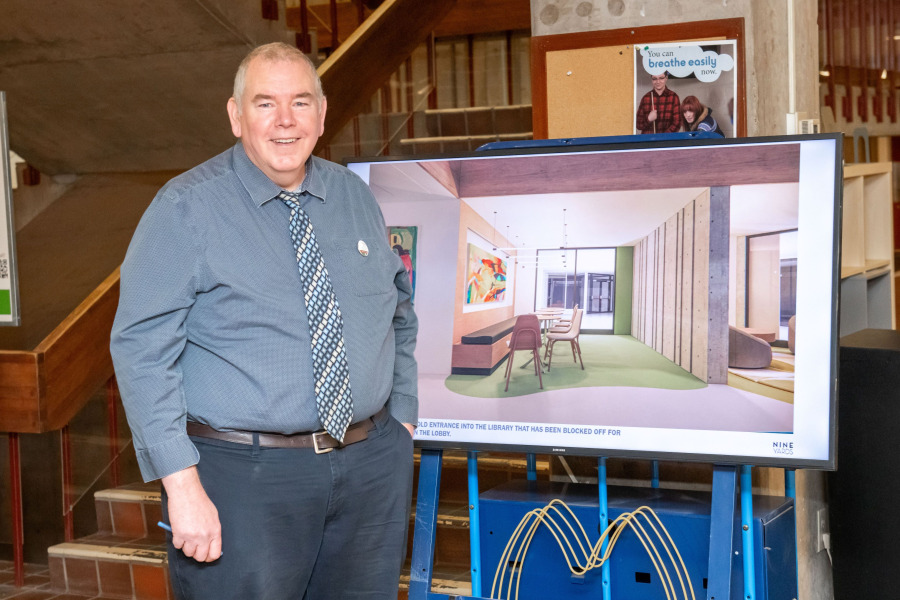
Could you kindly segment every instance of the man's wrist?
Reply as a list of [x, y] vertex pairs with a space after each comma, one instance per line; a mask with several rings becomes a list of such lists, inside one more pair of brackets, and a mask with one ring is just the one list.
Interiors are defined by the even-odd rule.
[[195, 491], [198, 487], [202, 489], [198, 473], [194, 465], [161, 478], [162, 485], [164, 486], [167, 494], [172, 495], [191, 491]]

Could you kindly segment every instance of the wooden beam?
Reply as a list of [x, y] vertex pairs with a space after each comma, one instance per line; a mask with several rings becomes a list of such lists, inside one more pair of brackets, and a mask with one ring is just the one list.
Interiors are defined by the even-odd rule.
[[446, 161], [429, 161], [418, 163], [422, 168], [455, 197], [459, 199], [458, 184], [457, 186], [456, 175], [452, 167], [456, 165]]
[[[462, 36], [472, 34], [487, 34], [507, 31], [530, 30], [531, 26], [530, 0], [457, 0], [456, 4], [434, 29], [435, 36], [440, 38]], [[331, 35], [332, 29], [329, 4], [309, 6], [308, 17], [311, 27], [318, 30], [319, 50], [331, 49]], [[343, 43], [359, 25], [359, 6], [354, 2], [338, 2], [337, 7], [339, 40]], [[302, 32], [302, 11], [300, 7], [288, 7], [286, 11], [286, 21], [288, 28], [294, 31]]]
[[770, 146], [700, 147], [642, 152], [611, 152], [507, 158], [459, 161], [460, 174], [457, 179], [460, 198], [532, 194], [538, 191], [562, 193], [571, 192], [640, 190], [792, 182], [799, 181], [799, 143]]
[[518, 30], [531, 30], [531, 9], [529, 0], [457, 0], [456, 5], [439, 24], [435, 30], [436, 37], [446, 37], [461, 36], [473, 34], [484, 34]]
[[357, 114], [365, 107], [370, 98], [391, 74], [398, 69], [420, 43], [424, 41], [454, 5], [456, 0], [386, 0], [318, 69], [325, 92], [331, 100], [326, 114], [325, 131], [319, 141], [320, 147], [326, 145]]

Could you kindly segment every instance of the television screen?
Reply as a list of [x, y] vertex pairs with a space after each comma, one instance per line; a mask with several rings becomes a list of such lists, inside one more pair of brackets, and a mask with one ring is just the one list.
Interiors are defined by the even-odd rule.
[[418, 446], [706, 461], [779, 466], [834, 468], [841, 157], [839, 134], [772, 138], [640, 140], [638, 135], [612, 144], [553, 144], [432, 157], [353, 159], [347, 165], [368, 183], [383, 211], [391, 246], [408, 268], [420, 324], [418, 346], [420, 413], [416, 439]]

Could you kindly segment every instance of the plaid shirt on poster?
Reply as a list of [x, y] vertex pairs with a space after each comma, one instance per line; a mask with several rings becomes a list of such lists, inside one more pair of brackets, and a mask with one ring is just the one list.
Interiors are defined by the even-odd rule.
[[[663, 133], [671, 133], [678, 132], [682, 125], [682, 118], [679, 98], [677, 94], [666, 87], [662, 95], [658, 95], [652, 90], [644, 95], [641, 100], [636, 117], [636, 127], [642, 134]], [[655, 106], [657, 113], [654, 130], [654, 122], [648, 121], [647, 116]], [[651, 105], [651, 94], [654, 98]]]

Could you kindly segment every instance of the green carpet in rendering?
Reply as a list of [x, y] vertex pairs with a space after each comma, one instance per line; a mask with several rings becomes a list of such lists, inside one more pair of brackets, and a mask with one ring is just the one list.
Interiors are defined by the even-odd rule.
[[[623, 386], [686, 390], [705, 388], [705, 383], [631, 336], [619, 335], [583, 335], [579, 338], [585, 370], [573, 359], [569, 344], [561, 342], [555, 345], [551, 370], [542, 374], [544, 390], [584, 387]], [[506, 363], [502, 364], [491, 376], [450, 375], [445, 381], [446, 388], [454, 392], [465, 396], [488, 398], [519, 396], [541, 392], [537, 376], [532, 366], [520, 368], [532, 354], [520, 351], [515, 353], [513, 369], [508, 392], [504, 392]]]

